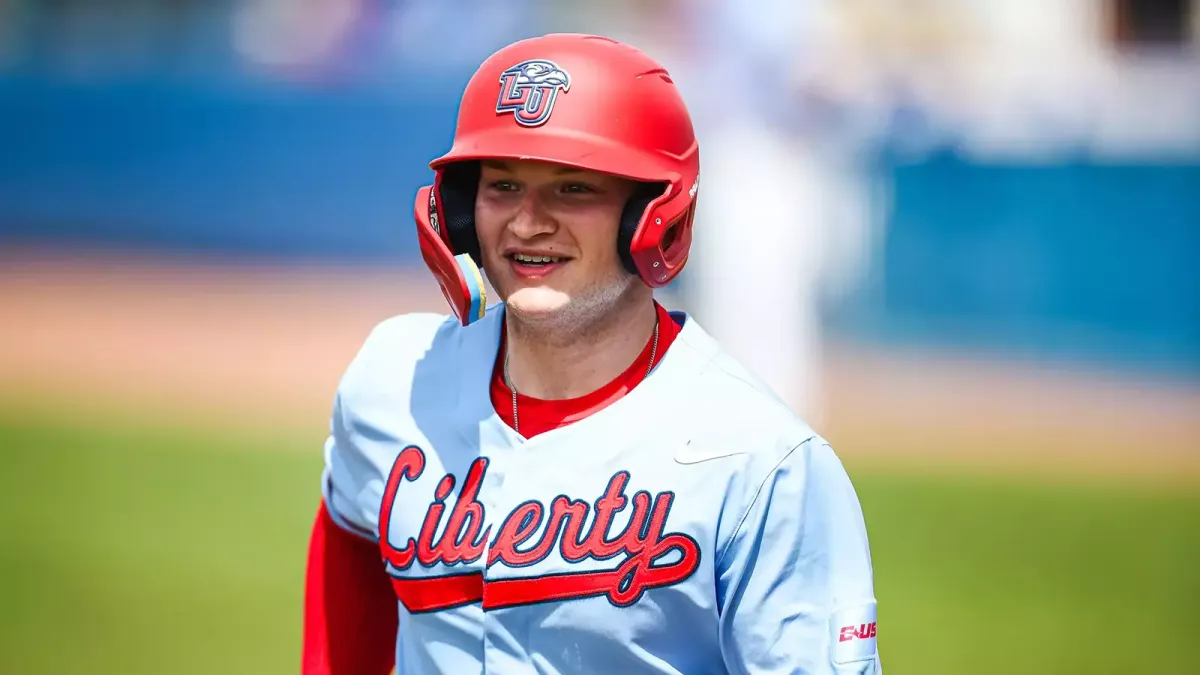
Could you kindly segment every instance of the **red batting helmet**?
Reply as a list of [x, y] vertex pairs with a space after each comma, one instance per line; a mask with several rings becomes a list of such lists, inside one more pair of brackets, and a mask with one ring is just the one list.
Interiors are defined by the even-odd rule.
[[516, 42], [491, 55], [471, 78], [462, 97], [452, 149], [429, 164], [435, 173], [434, 184], [419, 189], [414, 210], [422, 255], [463, 326], [481, 318], [485, 310], [480, 250], [473, 219], [481, 159], [538, 160], [630, 178], [642, 184], [623, 211], [616, 246], [626, 269], [652, 288], [666, 285], [684, 268], [690, 247], [699, 173], [698, 146], [689, 114], [677, 88], [664, 67], [633, 47], [597, 35], [553, 34]]

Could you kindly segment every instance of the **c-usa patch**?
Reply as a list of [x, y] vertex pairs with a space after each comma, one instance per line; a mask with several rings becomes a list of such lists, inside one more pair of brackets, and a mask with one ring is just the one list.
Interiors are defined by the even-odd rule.
[[875, 602], [838, 609], [830, 618], [831, 642], [831, 659], [840, 672], [877, 674], [877, 606]]

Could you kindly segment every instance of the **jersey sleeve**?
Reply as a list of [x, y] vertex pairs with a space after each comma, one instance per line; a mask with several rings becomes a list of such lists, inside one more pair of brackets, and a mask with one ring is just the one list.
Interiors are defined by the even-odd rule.
[[379, 508], [389, 470], [402, 446], [386, 426], [394, 424], [408, 407], [414, 364], [426, 350], [444, 319], [438, 315], [406, 314], [383, 321], [372, 330], [342, 376], [334, 399], [324, 451], [324, 467], [321, 479], [321, 491], [331, 520], [342, 529], [373, 541], [378, 541]]
[[383, 481], [378, 464], [370, 455], [368, 449], [356, 443], [346, 419], [343, 392], [339, 390], [334, 403], [330, 421], [330, 432], [325, 442], [324, 453], [325, 464], [322, 479], [322, 493], [330, 519], [342, 529], [372, 541], [378, 541], [378, 519], [377, 506], [383, 490]]
[[380, 564], [379, 552], [376, 546], [345, 531], [331, 520], [326, 507], [322, 502], [312, 529], [306, 566], [301, 661], [301, 675], [388, 675], [395, 665], [395, 649], [399, 618], [396, 602], [388, 576]]
[[769, 474], [717, 562], [718, 599], [721, 615], [721, 646], [728, 672], [740, 675], [882, 675], [876, 642], [877, 628], [872, 566], [865, 525], [857, 495], [840, 460], [819, 436], [793, 449]]

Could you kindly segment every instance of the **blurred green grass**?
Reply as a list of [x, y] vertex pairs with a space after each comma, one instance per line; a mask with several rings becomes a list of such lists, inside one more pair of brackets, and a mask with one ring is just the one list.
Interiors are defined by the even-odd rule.
[[[0, 412], [0, 447], [7, 480], [0, 501], [0, 672], [15, 675], [62, 673], [285, 673], [298, 671], [304, 560], [307, 531], [316, 506], [321, 438], [294, 434], [250, 435], [243, 431], [154, 429], [150, 426], [61, 426]], [[871, 533], [881, 620], [880, 646], [889, 675], [1185, 672], [1191, 660], [1188, 638], [1198, 626], [1194, 611], [1200, 596], [1200, 497], [1185, 489], [1027, 480], [880, 472], [850, 461]]]

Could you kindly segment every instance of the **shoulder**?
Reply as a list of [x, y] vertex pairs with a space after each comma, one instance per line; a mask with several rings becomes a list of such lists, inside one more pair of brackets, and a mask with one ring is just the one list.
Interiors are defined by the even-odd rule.
[[338, 392], [340, 399], [354, 401], [384, 393], [405, 393], [414, 386], [451, 381], [462, 359], [470, 353], [483, 352], [494, 340], [490, 339], [488, 324], [495, 323], [494, 311], [488, 311], [491, 321], [483, 320], [466, 329], [453, 315], [430, 313], [407, 313], [387, 318], [374, 326], [346, 369], [339, 383]]
[[683, 365], [675, 371], [678, 380], [672, 383], [682, 404], [675, 407], [675, 414], [680, 416], [691, 431], [689, 445], [699, 452], [716, 452], [723, 449], [732, 454], [751, 457], [758, 463], [775, 464], [800, 445], [825, 442], [812, 427], [781, 400], [771, 388], [730, 355], [693, 320], [689, 318], [672, 349], [680, 349]]
[[370, 331], [354, 356], [343, 375], [340, 388], [345, 390], [368, 384], [373, 380], [395, 375], [397, 371], [412, 370], [417, 362], [429, 349], [438, 334], [448, 324], [448, 317], [432, 313], [409, 313], [390, 317], [376, 324]]
[[400, 361], [416, 358], [429, 349], [439, 331], [446, 331], [450, 326], [452, 317], [446, 315], [433, 313], [408, 313], [389, 317], [376, 324], [367, 335], [351, 366], [365, 367], [385, 361]]
[[673, 420], [687, 437], [674, 457], [681, 464], [703, 464], [708, 471], [718, 470], [724, 476], [731, 503], [746, 506], [758, 499], [765, 485], [782, 481], [794, 486], [783, 492], [801, 491], [813, 473], [822, 473], [828, 464], [841, 465], [829, 442], [786, 404], [765, 383], [729, 354], [691, 318], [671, 348], [678, 349], [682, 366], [673, 370], [672, 398], [679, 403], [668, 407]]

